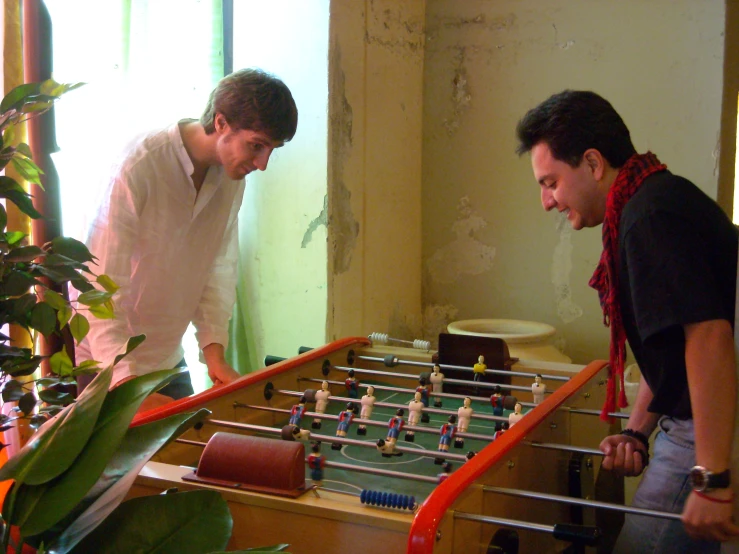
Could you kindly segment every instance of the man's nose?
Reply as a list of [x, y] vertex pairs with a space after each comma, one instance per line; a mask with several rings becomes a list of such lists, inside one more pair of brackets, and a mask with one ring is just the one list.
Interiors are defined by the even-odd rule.
[[262, 171], [265, 171], [268, 165], [269, 159], [273, 150], [271, 149], [266, 149], [257, 155], [254, 160], [254, 164], [256, 168]]
[[553, 197], [552, 193], [547, 189], [542, 189], [541, 194], [541, 199], [542, 205], [545, 211], [549, 211], [556, 206], [556, 202]]

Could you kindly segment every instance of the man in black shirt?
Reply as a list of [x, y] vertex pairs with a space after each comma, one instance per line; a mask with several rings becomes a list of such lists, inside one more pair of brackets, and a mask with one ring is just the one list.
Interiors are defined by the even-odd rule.
[[[672, 175], [653, 153], [637, 154], [624, 121], [607, 101], [591, 91], [567, 91], [554, 95], [527, 113], [518, 124], [519, 154], [530, 152], [534, 174], [541, 188], [543, 209], [562, 212], [575, 230], [603, 224], [603, 253], [590, 283], [598, 292], [606, 323], [611, 331], [610, 377], [604, 414], [626, 404], [623, 383], [627, 339], [643, 374], [626, 431], [602, 440], [603, 467], [628, 476], [637, 476], [649, 465], [633, 501], [635, 506], [682, 514], [682, 522], [629, 515], [616, 545], [616, 552], [718, 552], [721, 542], [739, 535], [739, 528], [732, 521], [733, 497], [729, 475], [736, 403], [736, 377], [733, 332], [737, 258], [737, 230], [715, 202], [688, 180]], [[650, 463], [648, 436], [660, 425]]]

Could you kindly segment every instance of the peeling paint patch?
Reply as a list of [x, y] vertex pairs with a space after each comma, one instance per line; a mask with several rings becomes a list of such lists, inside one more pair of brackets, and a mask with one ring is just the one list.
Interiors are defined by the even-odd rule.
[[455, 63], [454, 74], [452, 80], [452, 92], [451, 96], [452, 108], [452, 116], [443, 120], [443, 125], [451, 137], [459, 128], [462, 115], [469, 109], [472, 97], [470, 90], [465, 63], [466, 48], [461, 47], [455, 57]]
[[410, 55], [422, 59], [425, 39], [424, 23], [423, 19], [411, 16], [407, 16], [401, 6], [394, 6], [380, 10], [376, 10], [373, 1], [370, 6], [369, 24], [365, 34], [365, 44], [378, 46], [399, 55]]
[[475, 214], [470, 205], [469, 197], [462, 197], [457, 208], [461, 215], [452, 226], [452, 231], [458, 238], [436, 251], [426, 262], [427, 269], [433, 281], [438, 283], [447, 284], [455, 282], [463, 275], [475, 275], [480, 274], [492, 268], [496, 249], [488, 246], [474, 238], [474, 233], [487, 225], [486, 221], [481, 217]]
[[556, 25], [552, 24], [554, 31], [554, 42], [556, 46], [563, 50], [567, 50], [575, 44], [575, 40], [569, 40], [563, 43], [558, 41], [558, 31]]
[[452, 17], [440, 18], [441, 25], [447, 28], [455, 28], [459, 29], [473, 27], [479, 27], [491, 31], [500, 31], [509, 29], [514, 26], [516, 19], [516, 15], [512, 13], [502, 16], [489, 18], [483, 13], [471, 18], [459, 17]]
[[331, 68], [330, 99], [331, 105], [329, 122], [331, 146], [329, 153], [329, 205], [327, 222], [330, 240], [330, 254], [333, 264], [333, 273], [337, 275], [345, 272], [350, 268], [353, 253], [359, 233], [359, 224], [354, 217], [351, 206], [351, 193], [344, 183], [344, 166], [351, 153], [353, 139], [352, 134], [353, 110], [346, 96], [345, 83], [345, 74], [341, 65], [341, 48], [336, 42], [331, 50], [330, 60]]
[[572, 267], [572, 244], [571, 240], [572, 230], [564, 214], [558, 214], [556, 227], [560, 237], [559, 242], [554, 250], [552, 261], [552, 282], [554, 286], [555, 299], [558, 315], [564, 323], [570, 323], [583, 315], [582, 308], [572, 301], [570, 278]]
[[327, 225], [328, 217], [328, 195], [324, 195], [324, 200], [323, 209], [317, 217], [311, 221], [305, 233], [301, 242], [301, 248], [306, 248], [310, 241], [315, 230], [322, 225]]
[[448, 323], [456, 320], [459, 311], [456, 306], [449, 304], [445, 305], [433, 304], [425, 306], [423, 317], [423, 338], [430, 341], [433, 348], [438, 348], [438, 337], [440, 333], [446, 332]]

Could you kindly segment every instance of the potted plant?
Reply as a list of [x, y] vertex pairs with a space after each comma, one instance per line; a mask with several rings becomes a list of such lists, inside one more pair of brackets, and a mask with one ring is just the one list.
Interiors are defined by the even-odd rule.
[[[50, 357], [51, 376], [33, 378], [43, 358], [30, 348], [15, 347], [8, 335], [0, 334], [0, 384], [3, 402], [18, 403], [9, 414], [0, 414], [0, 431], [7, 431], [18, 419], [27, 419], [37, 431], [24, 447], [0, 467], [0, 481], [14, 481], [4, 499], [0, 515], [1, 553], [18, 552], [30, 546], [40, 553], [169, 552], [197, 554], [225, 550], [233, 523], [226, 503], [216, 491], [193, 491], [138, 498], [121, 503], [140, 469], [157, 450], [206, 417], [207, 410], [177, 415], [149, 424], [131, 428], [129, 424], [146, 396], [172, 379], [180, 370], [163, 370], [131, 380], [109, 391], [113, 366], [144, 340], [143, 336], [133, 337], [111, 366], [102, 369], [92, 360], [75, 366], [65, 348]], [[78, 343], [89, 331], [87, 316], [113, 318], [113, 300], [117, 287], [107, 276], [93, 273], [94, 259], [83, 243], [67, 237], [57, 237], [45, 246], [28, 244], [26, 234], [8, 229], [6, 209], [0, 204], [0, 325], [16, 325], [32, 334], [50, 336], [66, 328]], [[0, 103], [0, 170], [11, 163], [23, 178], [40, 184], [40, 170], [33, 161], [29, 147], [14, 140], [16, 124], [46, 111], [65, 93], [81, 85], [47, 82], [24, 84], [12, 90]], [[32, 218], [40, 218], [29, 195], [13, 178], [0, 175], [0, 196]], [[73, 383], [78, 374], [98, 372], [98, 376], [77, 399], [58, 386]], [[79, 291], [78, 309], [50, 286], [71, 285]], [[285, 550], [284, 544], [259, 551]]]

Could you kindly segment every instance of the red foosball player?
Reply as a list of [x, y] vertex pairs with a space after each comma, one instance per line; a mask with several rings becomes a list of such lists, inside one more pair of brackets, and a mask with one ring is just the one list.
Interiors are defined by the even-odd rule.
[[[450, 444], [454, 438], [456, 430], [456, 423], [457, 419], [456, 415], [450, 415], [448, 419], [448, 423], [443, 424], [440, 429], [440, 439], [438, 447], [438, 452], [448, 452]], [[434, 464], [440, 465], [444, 463], [443, 458], [435, 458]]]
[[300, 396], [299, 403], [293, 406], [290, 413], [289, 424], [300, 427], [302, 418], [305, 411], [306, 396]]
[[448, 478], [451, 472], [452, 466], [450, 462], [443, 462], [442, 467], [442, 472], [437, 475], [439, 485]]
[[320, 451], [321, 447], [321, 442], [314, 442], [311, 448], [312, 452], [308, 457], [307, 462], [308, 467], [311, 469], [311, 479], [315, 485], [320, 485], [323, 479], [325, 463], [325, 459]]
[[403, 417], [405, 413], [403, 409], [398, 409], [395, 416], [390, 419], [388, 423], [388, 430], [386, 439], [379, 439], [376, 444], [383, 457], [398, 456], [402, 456], [402, 452], [396, 452], [396, 443], [404, 425]]
[[[415, 392], [421, 393], [421, 402], [423, 403], [424, 409], [429, 407], [430, 386], [427, 382], [425, 377], [419, 377], [419, 386], [417, 387]], [[427, 423], [430, 421], [430, 417], [428, 413], [422, 413], [421, 418], [421, 422]]]
[[[336, 437], [346, 437], [350, 426], [353, 420], [355, 407], [352, 402], [346, 404], [346, 409], [339, 414], [339, 417], [336, 432]], [[332, 443], [331, 450], [340, 450], [342, 445], [338, 443]]]
[[504, 411], [505, 396], [502, 395], [501, 388], [498, 384], [493, 387], [493, 393], [490, 398], [491, 405], [493, 409], [493, 415], [498, 416], [502, 416]]
[[347, 396], [350, 398], [357, 399], [358, 395], [359, 381], [355, 377], [355, 373], [353, 369], [350, 369], [347, 374], [348, 376], [345, 380], [345, 385], [347, 392]]
[[494, 440], [498, 438], [504, 434], [509, 428], [509, 423], [507, 422], [504, 422], [500, 423], [496, 423], [496, 430], [493, 436]]

